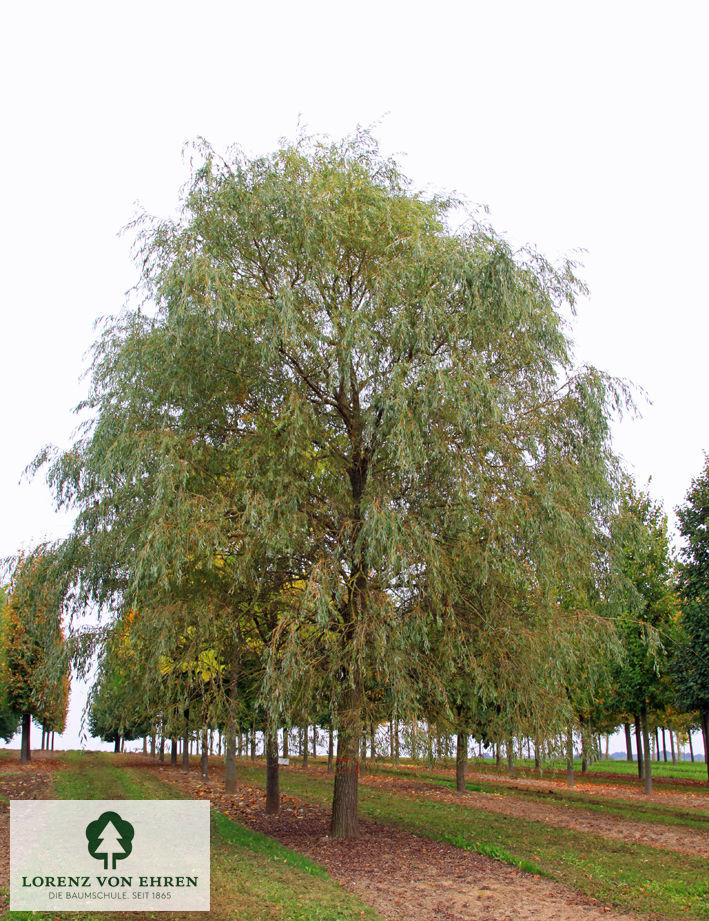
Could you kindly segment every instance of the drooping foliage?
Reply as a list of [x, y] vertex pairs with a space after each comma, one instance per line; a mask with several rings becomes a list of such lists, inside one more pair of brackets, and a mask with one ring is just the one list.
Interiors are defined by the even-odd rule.
[[[414, 192], [395, 162], [382, 156], [369, 134], [359, 133], [339, 144], [302, 140], [256, 160], [235, 151], [224, 161], [205, 146], [176, 221], [142, 223], [138, 241], [147, 304], [109, 322], [95, 350], [86, 434], [49, 469], [59, 501], [79, 508], [71, 549], [84, 594], [114, 608], [194, 578], [217, 581], [227, 624], [250, 613], [269, 655], [262, 695], [274, 721], [317, 673], [313, 688], [329, 687], [339, 745], [332, 827], [334, 835], [356, 834], [357, 748], [371, 688], [384, 688], [401, 713], [412, 707], [434, 625], [440, 656], [463, 644], [463, 657], [473, 665], [481, 634], [512, 609], [557, 612], [559, 586], [572, 587], [588, 578], [590, 549], [610, 496], [609, 414], [626, 399], [621, 387], [593, 368], [573, 368], [563, 317], [583, 289], [570, 262], [555, 268], [534, 251], [515, 251], [489, 227], [473, 221], [456, 231], [449, 224], [453, 201]], [[234, 628], [229, 656], [238, 657], [243, 634]]]

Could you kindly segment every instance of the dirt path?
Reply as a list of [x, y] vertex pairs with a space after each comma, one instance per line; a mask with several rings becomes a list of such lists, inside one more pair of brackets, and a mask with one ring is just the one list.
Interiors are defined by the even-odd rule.
[[204, 782], [196, 772], [186, 776], [172, 769], [157, 767], [160, 777], [176, 784], [194, 797], [209, 797], [215, 807], [249, 827], [269, 835], [324, 865], [333, 877], [379, 911], [387, 921], [599, 921], [603, 918], [615, 921], [636, 921], [637, 916], [615, 910], [587, 898], [567, 887], [442, 843], [425, 840], [402, 830], [361, 819], [361, 837], [355, 841], [334, 841], [327, 836], [329, 813], [325, 808], [283, 795], [281, 812], [276, 818], [264, 815], [264, 791], [254, 786], [242, 785], [234, 796], [223, 793], [221, 778]]
[[576, 806], [537, 801], [508, 794], [480, 792], [453, 793], [433, 783], [399, 778], [389, 775], [370, 774], [360, 782], [364, 785], [391, 791], [405, 795], [479, 809], [575, 830], [596, 834], [608, 838], [646, 845], [709, 858], [709, 825], [706, 832], [689, 828], [650, 822], [633, 821], [626, 818], [595, 813]]
[[0, 769], [0, 914], [9, 907], [9, 846], [10, 832], [9, 799], [42, 799], [51, 796], [54, 764], [51, 760], [36, 762], [22, 767], [17, 760], [3, 759]]

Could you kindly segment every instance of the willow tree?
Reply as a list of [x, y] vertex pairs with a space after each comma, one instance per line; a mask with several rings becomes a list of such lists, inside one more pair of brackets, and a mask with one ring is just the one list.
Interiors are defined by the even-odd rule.
[[[569, 538], [544, 564], [563, 573], [581, 551], [581, 532], [592, 520], [574, 521], [578, 495], [594, 492], [609, 470], [608, 416], [617, 393], [609, 380], [592, 368], [573, 369], [562, 315], [582, 289], [569, 262], [555, 268], [533, 251], [516, 252], [491, 229], [471, 221], [452, 230], [458, 203], [414, 192], [394, 161], [383, 157], [367, 132], [337, 144], [303, 139], [255, 160], [234, 149], [225, 161], [205, 146], [174, 221], [144, 221], [139, 229], [138, 251], [147, 305], [112, 321], [97, 346], [89, 406], [93, 419], [83, 440], [52, 469], [59, 497], [80, 505], [79, 530], [100, 577], [111, 544], [111, 561], [130, 560], [131, 579], [179, 580], [187, 565], [214, 572], [215, 558], [229, 571], [229, 583], [267, 603], [286, 586], [305, 585], [296, 602], [280, 608], [268, 641], [272, 654], [264, 688], [265, 703], [275, 712], [312, 667], [328, 677], [338, 741], [331, 833], [339, 838], [356, 835], [359, 744], [369, 688], [385, 685], [402, 713], [413, 696], [412, 649], [425, 650], [431, 619], [444, 627], [458, 616], [459, 573], [470, 562], [483, 574], [499, 553], [511, 514], [534, 541], [553, 530]], [[525, 548], [519, 545], [506, 566], [525, 567]], [[493, 499], [505, 495], [503, 515]]]

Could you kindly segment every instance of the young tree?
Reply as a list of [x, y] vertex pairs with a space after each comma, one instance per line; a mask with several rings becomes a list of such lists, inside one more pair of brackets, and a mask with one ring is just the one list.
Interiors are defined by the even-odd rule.
[[139, 250], [150, 307], [114, 321], [97, 347], [89, 406], [97, 420], [86, 437], [51, 470], [59, 498], [80, 505], [77, 535], [105, 596], [113, 581], [179, 580], [188, 566], [213, 571], [216, 558], [228, 567], [231, 583], [269, 605], [284, 585], [305, 584], [297, 604], [282, 607], [269, 642], [266, 705], [276, 713], [313, 660], [327, 673], [338, 740], [331, 833], [338, 838], [356, 835], [359, 746], [369, 687], [386, 684], [405, 712], [414, 695], [409, 653], [426, 635], [431, 620], [455, 621], [459, 574], [468, 562], [484, 571], [501, 557], [513, 497], [517, 497], [517, 518], [537, 548], [556, 531], [567, 536], [567, 553], [549, 556], [549, 569], [561, 569], [582, 550], [592, 519], [574, 514], [607, 476], [609, 406], [619, 395], [612, 382], [591, 367], [573, 371], [561, 314], [582, 290], [569, 263], [556, 269], [534, 252], [516, 252], [489, 228], [473, 222], [457, 232], [447, 225], [453, 202], [416, 193], [365, 132], [336, 145], [302, 140], [253, 161], [236, 151], [227, 163], [205, 147], [178, 220], [145, 225]]
[[709, 454], [705, 454], [704, 468], [693, 481], [683, 504], [676, 510], [680, 532], [685, 542], [682, 550], [679, 583], [682, 610], [681, 621], [683, 633], [674, 668], [675, 678], [682, 706], [688, 711], [699, 711], [704, 744], [707, 773], [709, 779]]
[[616, 581], [616, 604], [621, 608], [616, 623], [624, 650], [624, 658], [615, 675], [616, 691], [615, 709], [636, 715], [642, 741], [645, 792], [652, 792], [652, 779], [649, 734], [651, 713], [663, 709], [667, 702], [668, 677], [670, 657], [676, 641], [676, 623], [678, 607], [666, 517], [659, 503], [655, 503], [647, 493], [639, 492], [628, 479], [621, 491], [618, 510], [612, 529], [613, 576]]
[[22, 726], [21, 759], [23, 764], [31, 759], [30, 730], [33, 715], [39, 722], [47, 722], [56, 730], [63, 731], [67, 711], [69, 691], [69, 666], [62, 625], [62, 606], [65, 590], [66, 574], [60, 562], [56, 547], [44, 544], [15, 560], [11, 575], [6, 613], [6, 686], [10, 706], [21, 714]]

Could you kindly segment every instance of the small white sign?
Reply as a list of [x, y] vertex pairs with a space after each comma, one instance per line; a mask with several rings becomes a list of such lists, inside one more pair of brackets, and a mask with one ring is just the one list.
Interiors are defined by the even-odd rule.
[[210, 907], [210, 882], [209, 805], [208, 801], [103, 800], [46, 801], [10, 801], [10, 910], [97, 911], [208, 911]]

